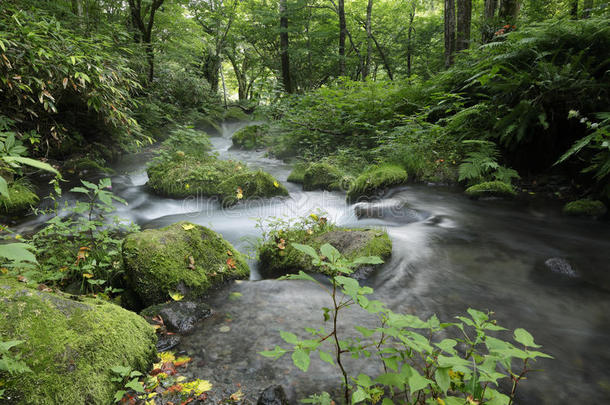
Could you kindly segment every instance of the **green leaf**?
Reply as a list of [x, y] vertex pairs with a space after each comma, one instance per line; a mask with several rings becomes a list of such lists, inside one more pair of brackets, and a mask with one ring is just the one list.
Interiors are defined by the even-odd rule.
[[378, 376], [375, 381], [381, 384], [393, 387], [395, 387], [399, 390], [404, 390], [404, 376], [397, 373], [385, 373]]
[[128, 391], [123, 390], [120, 390], [116, 392], [114, 398], [115, 402], [120, 402], [127, 392]]
[[98, 190], [98, 186], [92, 183], [81, 179], [81, 183], [86, 187], [89, 189], [94, 190]]
[[24, 157], [16, 156], [3, 156], [2, 159], [9, 163], [18, 163], [27, 165], [36, 168], [50, 172], [54, 173], [55, 175], [60, 176], [59, 172], [49, 164], [33, 159]]
[[319, 259], [319, 257], [315, 250], [311, 247], [310, 246], [296, 243], [292, 243], [292, 246], [297, 250], [301, 252], [306, 254], [315, 259]]
[[527, 347], [532, 347], [537, 348], [541, 347], [541, 346], [534, 343], [534, 340], [532, 335], [524, 329], [520, 328], [516, 328], [514, 332], [514, 339], [518, 342], [522, 344]]
[[129, 388], [133, 390], [138, 393], [142, 393], [145, 392], [144, 388], [141, 382], [139, 382], [137, 378], [134, 378], [126, 384], [125, 385], [126, 388]]
[[284, 354], [288, 352], [288, 351], [278, 346], [277, 346], [271, 351], [263, 351], [259, 352], [259, 354], [265, 357], [267, 357], [277, 359], [284, 355]]
[[370, 264], [372, 265], [381, 264], [385, 262], [379, 257], [377, 256], [367, 256], [365, 257], [359, 257], [353, 260], [352, 264]]
[[317, 283], [319, 283], [315, 279], [302, 271], [298, 271], [300, 272], [297, 274], [291, 274], [284, 277], [283, 276], [284, 279], [293, 280], [304, 280], [311, 281]]
[[324, 351], [320, 350], [318, 353], [321, 360], [326, 362], [332, 365], [334, 365], [334, 361], [331, 355], [328, 353]]
[[372, 329], [370, 329], [360, 326], [355, 326], [355, 329], [359, 331], [366, 339], [374, 334], [375, 334], [376, 330]]
[[384, 398], [382, 402], [382, 405], [394, 405], [394, 403], [392, 399], [388, 398]]
[[13, 341], [0, 341], [0, 353], [7, 353], [11, 348], [19, 345], [25, 342], [26, 341], [20, 340], [15, 340]]
[[335, 263], [341, 256], [341, 253], [335, 248], [331, 245], [327, 243], [323, 245], [322, 245], [320, 249], [321, 254], [328, 258], [328, 259], [331, 263]]
[[17, 263], [27, 261], [36, 264], [37, 262], [35, 255], [30, 251], [33, 247], [25, 243], [11, 243], [7, 244], [0, 245], [0, 258], [8, 259]]
[[292, 359], [295, 366], [304, 372], [306, 372], [308, 369], [310, 362], [310, 360], [309, 353], [304, 350], [300, 349], [296, 349], [292, 354]]
[[370, 395], [364, 391], [360, 386], [352, 395], [352, 404], [358, 403], [370, 398]]
[[9, 194], [7, 181], [1, 176], [0, 177], [0, 196], [7, 198], [9, 198]]
[[296, 335], [290, 332], [280, 331], [280, 335], [283, 340], [290, 344], [296, 345], [297, 343], [298, 345], [298, 339]]
[[70, 188], [70, 192], [78, 193], [87, 194], [91, 191], [87, 189], [82, 187], [75, 187], [71, 189]]
[[444, 394], [445, 394], [450, 387], [450, 379], [449, 372], [450, 368], [438, 368], [435, 372], [435, 379], [439, 387]]

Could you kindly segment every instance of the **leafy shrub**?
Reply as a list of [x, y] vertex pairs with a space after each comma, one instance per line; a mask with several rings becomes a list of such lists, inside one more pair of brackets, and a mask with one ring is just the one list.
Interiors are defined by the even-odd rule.
[[19, 180], [8, 186], [8, 196], [0, 196], [0, 213], [10, 215], [25, 213], [31, 206], [35, 206], [39, 201], [38, 195], [33, 191], [33, 187], [27, 181]]
[[480, 140], [467, 140], [462, 142], [471, 148], [462, 162], [459, 167], [459, 181], [466, 181], [471, 184], [479, 183], [493, 179], [499, 182], [510, 184], [513, 178], [519, 178], [518, 174], [515, 170], [501, 166], [496, 162], [500, 155], [496, 145], [492, 142]]
[[[324, 321], [329, 327], [314, 325], [306, 328], [310, 338], [301, 339], [292, 332], [281, 331], [280, 336], [290, 346], [286, 349], [279, 346], [260, 354], [276, 359], [290, 352], [294, 366], [305, 372], [309, 369], [311, 354], [317, 352], [321, 360], [337, 367], [341, 375], [345, 404], [354, 404], [365, 401], [377, 403], [383, 399], [383, 404], [388, 405], [396, 403], [421, 404], [441, 403], [455, 405], [466, 403], [489, 403], [507, 405], [513, 403], [518, 385], [532, 369], [530, 364], [538, 358], [552, 357], [535, 349], [540, 347], [526, 330], [518, 328], [513, 331], [514, 343], [492, 336], [492, 332], [506, 331], [491, 318], [489, 313], [468, 309], [468, 317], [458, 315], [459, 322], [443, 323], [434, 315], [425, 321], [416, 315], [395, 313], [378, 300], [369, 299], [374, 289], [359, 285], [358, 280], [348, 277], [359, 264], [380, 264], [382, 259], [373, 256], [347, 259], [329, 244], [321, 246], [318, 251], [310, 246], [294, 243], [294, 248], [309, 258], [314, 266], [323, 268], [325, 273], [330, 274], [330, 288], [303, 272], [285, 277], [291, 280], [305, 280], [316, 283], [329, 294], [330, 308], [322, 308]], [[341, 313], [351, 307], [357, 307], [378, 318], [378, 326], [373, 328], [357, 325], [356, 329], [362, 337], [343, 337], [345, 333], [339, 326]], [[369, 362], [371, 358], [378, 358], [383, 364], [384, 372], [372, 376], [365, 374], [351, 376], [345, 366], [344, 359], [347, 356]], [[311, 397], [304, 402], [324, 404], [331, 403], [330, 394], [322, 393]], [[507, 394], [500, 392], [499, 387], [503, 380], [512, 386]], [[455, 337], [446, 337], [452, 330]]]

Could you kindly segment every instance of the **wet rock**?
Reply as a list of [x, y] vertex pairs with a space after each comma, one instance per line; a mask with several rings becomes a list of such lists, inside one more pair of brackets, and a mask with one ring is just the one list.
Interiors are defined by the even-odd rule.
[[374, 200], [384, 193], [387, 188], [399, 185], [406, 183], [408, 176], [406, 171], [400, 167], [395, 165], [381, 165], [371, 167], [362, 173], [351, 185], [347, 193], [347, 201], [350, 202]]
[[128, 235], [123, 242], [123, 258], [129, 283], [134, 292], [138, 295], [144, 305], [148, 306], [168, 301], [171, 293], [179, 292], [187, 297], [199, 297], [211, 288], [233, 279], [246, 278], [249, 273], [248, 265], [240, 253], [217, 233], [205, 227], [185, 222], [180, 222], [161, 229], [139, 232]]
[[574, 270], [568, 261], [562, 258], [556, 257], [547, 259], [544, 263], [547, 269], [556, 274], [559, 274], [566, 277], [574, 278], [578, 277], [578, 273]]
[[158, 336], [158, 340], [156, 346], [157, 352], [162, 352], [170, 350], [175, 347], [179, 344], [181, 340], [178, 335], [172, 335], [162, 334]]
[[363, 202], [357, 203], [354, 207], [354, 212], [358, 219], [369, 218], [389, 220], [401, 223], [410, 223], [422, 221], [428, 218], [431, 214], [408, 207], [407, 202], [395, 198], [391, 198], [375, 202]]
[[164, 324], [169, 331], [182, 334], [191, 332], [194, 328], [197, 322], [210, 316], [212, 312], [206, 304], [189, 301], [174, 301], [164, 304], [157, 305], [147, 308], [140, 314], [148, 318], [149, 317], [160, 316], [163, 320]]
[[564, 207], [563, 210], [564, 215], [582, 217], [594, 217], [592, 218], [600, 217], [606, 214], [607, 210], [606, 206], [600, 201], [596, 200], [584, 199], [568, 202]]
[[465, 192], [468, 196], [474, 199], [490, 197], [495, 197], [510, 198], [515, 197], [516, 193], [514, 187], [510, 184], [505, 182], [499, 181], [488, 181], [490, 182], [485, 182], [474, 185], [466, 189]]
[[263, 390], [257, 402], [257, 405], [288, 405], [288, 401], [282, 385], [276, 385], [274, 386], [270, 386]]

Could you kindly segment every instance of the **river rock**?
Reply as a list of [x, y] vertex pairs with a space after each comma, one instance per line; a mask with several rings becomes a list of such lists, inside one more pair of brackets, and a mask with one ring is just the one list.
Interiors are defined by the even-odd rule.
[[185, 222], [180, 222], [161, 229], [139, 232], [128, 235], [123, 242], [123, 257], [129, 284], [144, 304], [148, 306], [168, 301], [176, 293], [186, 297], [200, 297], [211, 288], [230, 280], [247, 278], [249, 274], [249, 267], [240, 253], [217, 233], [205, 227]]
[[573, 269], [569, 262], [565, 259], [557, 257], [553, 257], [546, 260], [544, 263], [547, 269], [556, 274], [571, 278], [575, 278], [578, 277], [578, 273]]
[[270, 386], [262, 391], [257, 402], [257, 405], [288, 405], [288, 401], [282, 385], [276, 385], [274, 386]]
[[388, 220], [400, 223], [408, 223], [419, 222], [427, 219], [430, 215], [429, 213], [417, 210], [409, 207], [406, 202], [396, 198], [390, 198], [375, 202], [363, 202], [357, 203], [354, 207], [354, 212], [358, 219], [369, 218]]
[[0, 278], [0, 301], [2, 308], [0, 315], [0, 335], [2, 341], [20, 340], [24, 342], [10, 350], [12, 354], [18, 355], [33, 372], [18, 374], [3, 374], [5, 397], [12, 399], [8, 403], [45, 405], [58, 404], [84, 405], [89, 404], [112, 404], [114, 393], [120, 388], [112, 380], [110, 369], [115, 366], [126, 366], [145, 374], [156, 357], [155, 343], [156, 338], [154, 329], [140, 316], [108, 302], [91, 298], [72, 299], [71, 295], [41, 291], [9, 278]]
[[170, 350], [177, 346], [181, 340], [179, 335], [160, 334], [157, 342], [156, 347], [157, 351], [162, 352]]
[[[291, 243], [307, 244], [318, 250], [322, 245], [328, 243], [335, 247], [343, 255], [350, 259], [363, 256], [379, 256], [383, 261], [391, 256], [392, 248], [392, 243], [388, 235], [384, 230], [372, 229], [350, 229], [335, 228], [316, 234], [310, 235], [306, 232], [298, 229], [282, 231], [282, 238], [279, 242], [275, 240], [269, 240], [260, 247], [258, 252], [260, 260], [259, 270], [264, 277], [274, 277], [291, 273], [296, 273], [300, 270], [314, 272], [322, 271], [324, 269], [313, 267], [310, 258], [294, 248]], [[360, 266], [361, 272], [357, 267], [353, 273], [359, 279], [364, 278], [374, 269], [368, 266]]]
[[173, 301], [171, 302], [152, 306], [143, 310], [140, 315], [151, 318], [155, 316], [159, 316], [163, 319], [163, 323], [170, 332], [185, 334], [191, 332], [194, 328], [197, 322], [210, 316], [212, 312], [206, 304], [189, 301]]
[[406, 183], [408, 176], [407, 172], [401, 166], [391, 165], [382, 165], [371, 167], [358, 176], [347, 191], [347, 202], [368, 201], [379, 199], [385, 192], [388, 188], [400, 185]]

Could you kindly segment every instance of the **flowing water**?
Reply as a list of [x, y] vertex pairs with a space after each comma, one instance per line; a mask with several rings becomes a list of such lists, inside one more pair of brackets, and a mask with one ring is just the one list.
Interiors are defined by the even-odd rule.
[[[341, 226], [377, 226], [386, 228], [393, 240], [393, 257], [365, 282], [375, 289], [375, 296], [394, 310], [426, 316], [436, 313], [443, 320], [449, 321], [469, 308], [494, 311], [499, 324], [510, 329], [522, 327], [530, 331], [544, 351], [553, 355], [555, 360], [540, 360], [535, 366], [545, 371], [532, 374], [520, 389], [519, 404], [610, 403], [610, 233], [607, 222], [562, 218], [559, 206], [498, 201], [471, 201], [457, 191], [440, 187], [413, 185], [392, 190], [371, 215], [364, 207], [345, 204], [344, 194], [337, 192], [303, 192], [300, 186], [285, 182], [291, 167], [258, 152], [230, 151], [232, 132], [246, 124], [225, 124], [222, 136], [210, 139], [222, 159], [235, 159], [266, 170], [288, 187], [290, 198], [249, 202], [224, 210], [206, 198], [171, 199], [155, 196], [147, 192], [145, 167], [153, 153], [147, 152], [126, 156], [115, 168], [113, 191], [128, 201], [128, 206], [119, 208], [119, 215], [146, 228], [160, 227], [183, 220], [207, 226], [221, 234], [243, 252], [247, 252], [261, 232], [256, 226], [258, 218], [279, 217], [298, 218], [318, 209], [326, 211], [329, 218]], [[292, 398], [301, 398], [314, 392], [333, 389], [340, 381], [338, 371], [318, 360], [313, 360], [309, 373], [303, 373], [292, 366], [289, 357], [275, 362], [256, 353], [282, 343], [278, 330], [292, 331], [304, 337], [303, 326], [322, 327], [321, 307], [328, 306], [328, 297], [311, 283], [261, 280], [253, 262], [251, 280], [233, 283], [213, 294], [209, 299], [215, 314], [201, 323], [195, 332], [183, 338], [180, 348], [194, 358], [187, 373], [235, 391], [238, 383], [243, 387], [264, 387], [273, 383], [283, 384]], [[353, 334], [353, 324], [372, 324], [372, 319], [351, 308], [340, 323], [347, 334]], [[373, 359], [347, 365], [354, 377], [361, 367], [374, 374], [380, 366]], [[563, 258], [571, 264], [569, 271], [552, 271], [543, 263], [550, 258]], [[36, 227], [42, 219], [38, 218], [20, 225], [24, 229]]]

